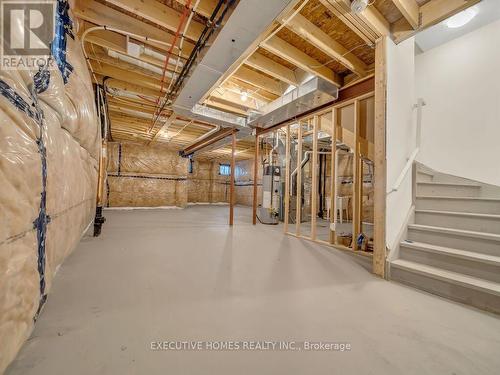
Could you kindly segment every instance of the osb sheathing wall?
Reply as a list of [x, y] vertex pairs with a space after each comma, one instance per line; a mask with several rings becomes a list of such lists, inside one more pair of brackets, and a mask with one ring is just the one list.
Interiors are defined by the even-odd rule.
[[169, 206], [186, 207], [188, 199], [187, 177], [188, 167], [188, 159], [180, 157], [177, 151], [168, 149], [164, 146], [146, 145], [129, 142], [109, 142], [108, 146], [107, 187], [107, 206], [112, 207], [150, 207]]
[[227, 164], [226, 162], [222, 162], [201, 161], [195, 160], [193, 163], [193, 172], [188, 175], [188, 202], [193, 203], [225, 203], [229, 202], [229, 192], [230, 176], [221, 176], [219, 173], [219, 168], [220, 164]]
[[[240, 205], [251, 206], [253, 205], [253, 175], [254, 163], [253, 158], [236, 162], [235, 175], [235, 203]], [[258, 186], [257, 196], [258, 200], [258, 204], [262, 204], [262, 175], [263, 171], [261, 167], [258, 170], [258, 178], [257, 182]]]
[[[0, 70], [0, 79], [3, 88], [10, 87], [9, 93], [19, 95], [16, 104], [6, 98], [6, 90], [0, 97], [0, 333], [0, 373], [3, 373], [31, 332], [37, 314], [51, 288], [54, 274], [65, 258], [74, 248], [94, 217], [95, 208], [100, 136], [94, 103], [94, 96], [89, 75], [81, 49], [79, 40], [67, 37], [67, 60], [74, 67], [66, 85], [56, 64], [49, 69], [48, 88], [32, 95], [35, 71]], [[20, 107], [19, 102], [25, 102], [31, 110], [38, 109], [43, 116], [43, 121], [37, 121]], [[45, 217], [43, 208], [44, 194], [46, 199]], [[46, 172], [46, 184], [43, 188], [44, 174], [42, 170]]]

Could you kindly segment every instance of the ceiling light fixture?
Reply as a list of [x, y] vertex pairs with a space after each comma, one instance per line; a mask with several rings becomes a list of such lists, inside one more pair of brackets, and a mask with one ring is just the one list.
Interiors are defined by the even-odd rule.
[[367, 8], [368, 4], [368, 0], [353, 0], [351, 3], [351, 10], [354, 14], [358, 14], [362, 12]]
[[475, 7], [471, 7], [451, 17], [447, 20], [446, 19], [445, 23], [448, 28], [458, 28], [463, 26], [471, 21], [478, 13], [478, 9]]
[[240, 99], [242, 100], [240, 101], [246, 102], [248, 98], [248, 93], [246, 91], [242, 91], [241, 94]]

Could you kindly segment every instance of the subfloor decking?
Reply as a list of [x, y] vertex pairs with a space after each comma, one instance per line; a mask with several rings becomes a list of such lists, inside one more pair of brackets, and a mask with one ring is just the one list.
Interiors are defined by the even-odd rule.
[[[176, 374], [385, 374], [498, 374], [500, 363], [500, 321], [498, 317], [372, 276], [356, 263], [350, 255], [305, 240], [283, 235], [281, 226], [250, 225], [250, 211], [245, 208], [236, 208], [236, 225], [231, 229], [226, 225], [228, 208], [195, 206], [184, 210], [105, 211], [107, 220], [100, 238], [85, 238], [59, 271], [51, 295], [33, 333], [7, 374]], [[350, 352], [268, 351], [151, 351], [151, 341], [182, 341], [247, 340], [348, 342], [353, 347]]]

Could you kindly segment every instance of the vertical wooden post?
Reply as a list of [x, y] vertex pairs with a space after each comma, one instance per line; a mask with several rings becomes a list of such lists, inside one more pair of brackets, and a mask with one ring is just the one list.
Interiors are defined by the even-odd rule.
[[312, 192], [311, 197], [311, 239], [314, 240], [316, 239], [317, 207], [318, 181], [318, 173], [317, 169], [318, 165], [318, 135], [319, 119], [317, 115], [313, 117], [313, 142], [312, 169], [312, 181], [311, 188]]
[[285, 165], [285, 187], [284, 198], [285, 200], [284, 205], [285, 209], [284, 218], [284, 232], [286, 233], [288, 232], [289, 218], [290, 191], [290, 141], [290, 125], [287, 125], [286, 130]]
[[[330, 224], [334, 223], [336, 226], [337, 216], [337, 198], [335, 195], [335, 187], [337, 183], [335, 178], [336, 168], [336, 152], [337, 130], [338, 113], [336, 108], [332, 108], [332, 135], [331, 164], [331, 168], [330, 175], [331, 173], [330, 190]], [[330, 229], [330, 244], [336, 244], [337, 240], [335, 231]]]
[[229, 225], [232, 226], [234, 222], [234, 212], [235, 192], [235, 188], [234, 184], [235, 176], [235, 158], [236, 138], [236, 134], [234, 131], [232, 134], [232, 143], [231, 162], [230, 185], [230, 206]]
[[254, 166], [253, 175], [253, 202], [252, 221], [253, 225], [256, 225], [257, 215], [257, 211], [258, 199], [257, 195], [258, 179], [258, 172], [259, 164], [258, 166], [259, 150], [259, 131], [260, 130], [256, 129], [255, 140]]
[[385, 276], [386, 253], [386, 114], [387, 82], [386, 59], [387, 37], [383, 37], [376, 41], [375, 58], [375, 100], [374, 149], [374, 236], [373, 265], [373, 273], [383, 277]]
[[353, 172], [353, 200], [352, 204], [353, 210], [352, 235], [352, 242], [351, 246], [353, 250], [357, 250], [357, 237], [360, 233], [361, 193], [361, 187], [362, 179], [360, 167], [361, 160], [360, 155], [360, 145], [359, 141], [360, 125], [360, 104], [358, 99], [354, 103], [354, 139]]
[[296, 235], [300, 237], [301, 230], [302, 196], [302, 166], [301, 168], [302, 160], [302, 125], [299, 120], [298, 125], [299, 125], [298, 130], [297, 158], [297, 164], [296, 187], [297, 189], [296, 194]]

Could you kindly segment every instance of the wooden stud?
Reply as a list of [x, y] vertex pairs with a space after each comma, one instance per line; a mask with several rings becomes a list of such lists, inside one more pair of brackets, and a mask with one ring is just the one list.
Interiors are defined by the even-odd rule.
[[252, 221], [253, 225], [256, 225], [257, 218], [258, 194], [258, 171], [259, 165], [258, 161], [259, 155], [259, 131], [260, 130], [256, 129], [255, 140], [254, 160], [253, 177], [253, 202]]
[[290, 159], [290, 142], [291, 144], [290, 135], [290, 125], [288, 124], [286, 128], [285, 164], [285, 196], [284, 194], [285, 200], [284, 205], [285, 209], [284, 220], [284, 232], [286, 233], [288, 232], [289, 220], [290, 192], [290, 164], [291, 166]]
[[313, 129], [312, 137], [313, 137], [312, 164], [311, 168], [312, 174], [311, 195], [311, 239], [314, 240], [316, 239], [317, 208], [318, 181], [318, 138], [319, 116], [314, 116], [312, 121]]
[[297, 157], [297, 163], [296, 186], [296, 231], [295, 235], [300, 236], [301, 230], [301, 222], [302, 216], [301, 218], [302, 208], [302, 188], [301, 190], [302, 182], [302, 170], [301, 166], [302, 162], [302, 138], [303, 134], [301, 122], [299, 120], [298, 125], [298, 134]]
[[385, 275], [386, 251], [386, 145], [386, 112], [387, 90], [387, 70], [386, 60], [387, 38], [382, 38], [376, 43], [375, 78], [375, 98], [374, 109], [375, 113], [374, 136], [375, 151], [374, 164], [374, 238], [373, 261], [373, 273], [382, 277]]
[[[336, 162], [336, 148], [337, 132], [338, 110], [334, 107], [332, 110], [332, 144], [331, 165], [330, 200], [331, 198], [330, 209], [330, 223], [336, 226], [337, 218], [337, 198], [335, 195], [335, 189], [337, 182], [335, 178], [336, 168], [335, 170]], [[330, 244], [337, 244], [337, 239], [336, 232], [330, 229]]]
[[361, 193], [360, 181], [362, 181], [362, 174], [360, 168], [360, 161], [361, 163], [360, 154], [359, 138], [360, 128], [360, 104], [358, 99], [354, 103], [354, 139], [353, 182], [353, 198], [352, 205], [353, 209], [352, 218], [353, 218], [352, 225], [352, 242], [351, 246], [353, 250], [357, 250], [357, 237], [360, 233], [360, 225], [361, 217], [360, 219]]
[[235, 177], [235, 157], [236, 139], [236, 135], [234, 131], [232, 134], [232, 140], [231, 159], [231, 163], [230, 186], [230, 206], [229, 225], [233, 227], [234, 221], [234, 213], [235, 191], [234, 183]]

